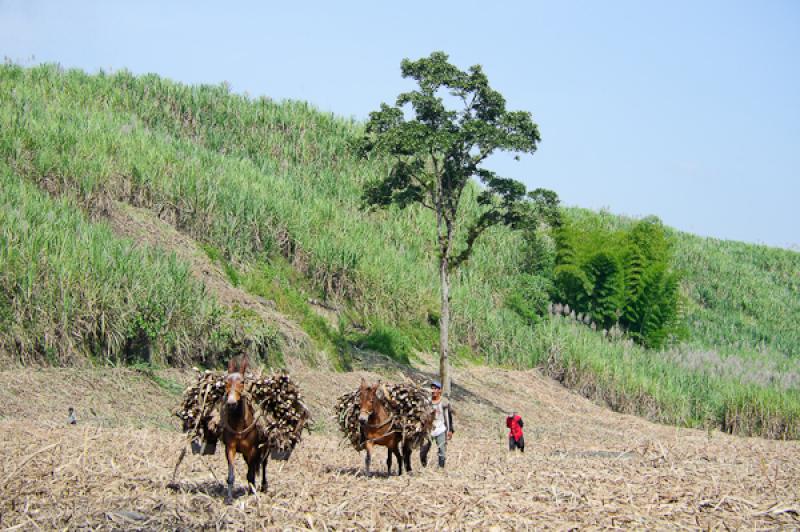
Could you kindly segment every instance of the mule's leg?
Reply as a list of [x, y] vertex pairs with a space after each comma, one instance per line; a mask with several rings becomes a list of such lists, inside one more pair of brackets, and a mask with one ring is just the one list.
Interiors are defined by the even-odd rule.
[[269, 457], [269, 453], [265, 451], [261, 465], [262, 467], [262, 476], [261, 491], [266, 493], [268, 488], [267, 471], [267, 464]]
[[370, 466], [371, 460], [372, 444], [368, 442], [365, 446], [366, 453], [365, 460], [365, 467], [366, 475], [370, 477]]
[[248, 470], [247, 474], [248, 488], [253, 494], [256, 492], [256, 476], [260, 463], [258, 453], [254, 453], [254, 454], [248, 462]]
[[403, 447], [403, 459], [405, 466], [407, 474], [410, 474], [412, 470], [411, 463], [412, 450], [410, 444], [405, 444]]
[[[398, 476], [401, 476], [403, 471], [403, 461], [400, 452], [400, 439], [395, 436], [394, 434], [387, 447], [388, 463], [391, 464], [392, 455], [397, 458], [398, 468]], [[391, 477], [391, 467], [388, 467], [388, 473]]]
[[234, 464], [236, 453], [236, 449], [235, 445], [226, 445], [226, 456], [228, 464], [227, 493], [225, 500], [225, 504], [231, 504], [233, 497], [233, 487], [235, 479], [234, 472]]
[[393, 452], [391, 447], [387, 447], [387, 476], [391, 476], [392, 464], [392, 456]]
[[403, 459], [401, 455], [400, 448], [399, 444], [391, 448], [391, 453], [395, 455], [398, 463], [398, 476], [402, 476], [403, 472]]
[[420, 450], [420, 459], [422, 467], [426, 467], [427, 465], [428, 454], [430, 450], [432, 444], [429, 437], [422, 442]]

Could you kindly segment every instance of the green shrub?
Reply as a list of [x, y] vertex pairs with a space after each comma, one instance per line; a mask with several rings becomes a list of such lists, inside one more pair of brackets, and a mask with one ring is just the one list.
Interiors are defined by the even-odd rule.
[[648, 347], [659, 348], [681, 331], [679, 311], [680, 305], [679, 287], [680, 277], [671, 266], [672, 245], [660, 221], [655, 218], [645, 218], [628, 229], [610, 229], [597, 225], [570, 223], [563, 225], [557, 236], [558, 248], [555, 271], [555, 297], [579, 313], [587, 313], [593, 322], [606, 330], [619, 324], [638, 342]]
[[531, 325], [538, 323], [547, 313], [550, 302], [550, 294], [553, 289], [553, 283], [548, 277], [541, 275], [521, 274], [510, 283], [514, 287], [506, 298], [506, 306]]
[[413, 342], [400, 329], [381, 323], [379, 323], [371, 328], [369, 332], [354, 340], [355, 345], [362, 348], [374, 350], [384, 354], [396, 361], [406, 364], [410, 364], [410, 357], [413, 351]]

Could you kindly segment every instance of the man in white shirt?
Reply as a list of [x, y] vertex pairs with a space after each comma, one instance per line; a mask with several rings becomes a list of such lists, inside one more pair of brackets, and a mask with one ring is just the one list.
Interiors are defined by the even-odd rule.
[[[436, 442], [438, 449], [438, 461], [439, 467], [445, 467], [445, 462], [446, 444], [452, 437], [454, 431], [453, 426], [452, 414], [448, 399], [442, 399], [441, 383], [433, 380], [431, 389], [432, 395], [432, 402], [435, 415], [431, 433], [431, 438]], [[423, 466], [427, 465], [427, 456], [431, 446], [431, 441], [429, 440], [423, 443], [420, 452], [420, 456]]]

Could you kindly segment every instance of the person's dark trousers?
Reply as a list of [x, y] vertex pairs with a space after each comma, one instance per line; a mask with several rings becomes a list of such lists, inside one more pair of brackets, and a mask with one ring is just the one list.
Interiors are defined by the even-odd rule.
[[518, 448], [521, 452], [524, 452], [524, 436], [521, 436], [518, 441], [514, 439], [513, 436], [509, 436], [509, 451], [513, 451]]
[[445, 457], [447, 441], [445, 432], [434, 437], [436, 443], [438, 448], [438, 463], [439, 467], [444, 467], [446, 459]]
[[438, 450], [438, 461], [439, 467], [444, 467], [446, 460], [445, 455], [447, 442], [446, 437], [446, 433], [443, 433], [437, 436], [432, 436], [424, 441], [421, 446], [420, 453], [420, 459], [423, 466], [427, 466], [428, 453], [434, 441], [436, 443]]

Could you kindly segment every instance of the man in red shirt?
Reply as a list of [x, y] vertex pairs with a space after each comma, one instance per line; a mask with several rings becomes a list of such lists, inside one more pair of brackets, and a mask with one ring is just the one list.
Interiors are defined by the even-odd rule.
[[511, 412], [506, 420], [506, 426], [510, 429], [509, 436], [509, 450], [513, 451], [518, 448], [522, 452], [524, 452], [524, 442], [523, 427], [524, 423], [521, 417], [515, 412]]

